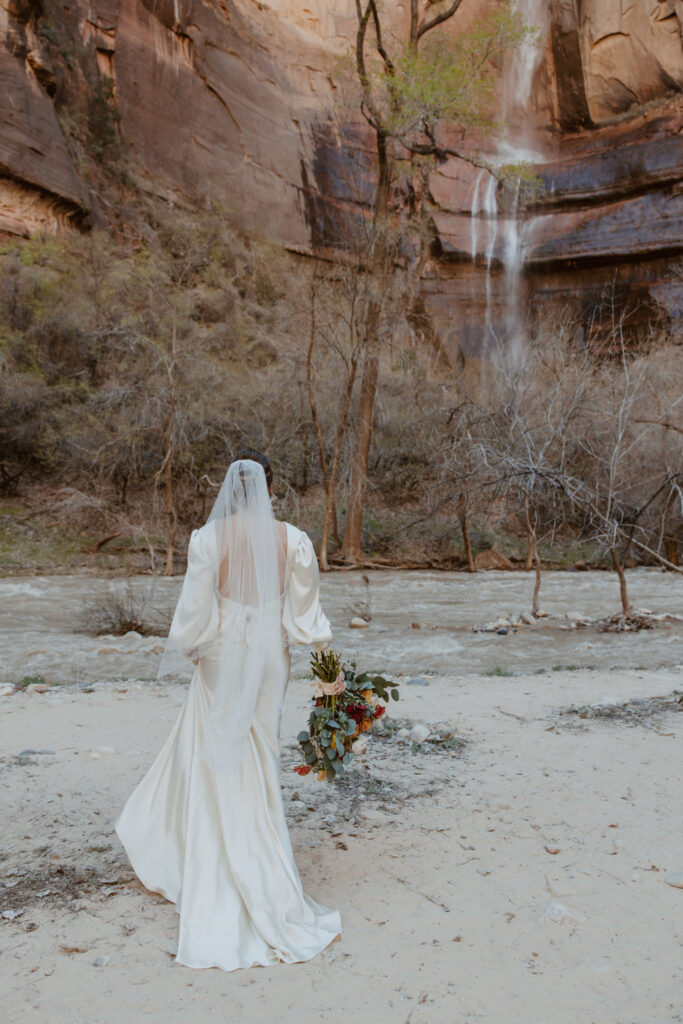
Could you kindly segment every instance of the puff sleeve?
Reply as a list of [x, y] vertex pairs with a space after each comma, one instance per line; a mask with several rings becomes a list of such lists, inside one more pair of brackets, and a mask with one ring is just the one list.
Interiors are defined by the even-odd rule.
[[332, 637], [331, 626], [320, 605], [319, 594], [319, 574], [318, 563], [312, 543], [306, 533], [298, 530], [299, 534], [284, 601], [282, 624], [291, 643], [298, 645], [307, 645], [316, 650], [320, 650], [329, 643]]
[[216, 637], [219, 626], [219, 612], [217, 586], [217, 565], [205, 537], [200, 530], [194, 530], [191, 535], [188, 550], [188, 564], [179, 599], [174, 614], [169, 633], [169, 640], [187, 656], [202, 655], [203, 651]]

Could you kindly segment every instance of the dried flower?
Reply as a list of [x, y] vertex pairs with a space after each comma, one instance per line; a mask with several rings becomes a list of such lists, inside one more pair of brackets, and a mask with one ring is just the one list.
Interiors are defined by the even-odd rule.
[[297, 737], [302, 749], [304, 764], [295, 769], [300, 776], [313, 772], [318, 780], [330, 782], [343, 775], [348, 768], [356, 751], [360, 753], [367, 741], [365, 737], [356, 749], [355, 745], [361, 734], [371, 730], [375, 720], [385, 714], [386, 706], [378, 706], [378, 697], [386, 703], [387, 695], [397, 699], [396, 684], [379, 675], [372, 676], [368, 673], [357, 673], [355, 663], [345, 666], [339, 653], [329, 650], [312, 654], [311, 665], [314, 678], [312, 703], [313, 707], [307, 727]]

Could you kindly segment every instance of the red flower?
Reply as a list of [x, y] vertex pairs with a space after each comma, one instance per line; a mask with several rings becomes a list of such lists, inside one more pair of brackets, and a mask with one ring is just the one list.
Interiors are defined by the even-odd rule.
[[311, 770], [311, 765], [299, 765], [294, 767], [294, 771], [301, 776], [307, 775]]
[[377, 719], [381, 717], [385, 712], [387, 708], [383, 705], [378, 704], [374, 712], [374, 718]]
[[354, 720], [359, 725], [367, 715], [368, 708], [364, 705], [358, 704], [351, 704], [345, 709], [348, 716]]

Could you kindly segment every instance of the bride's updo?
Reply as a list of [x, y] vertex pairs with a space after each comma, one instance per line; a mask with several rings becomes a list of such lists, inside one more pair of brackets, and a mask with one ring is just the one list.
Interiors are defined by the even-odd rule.
[[273, 481], [273, 475], [271, 465], [268, 457], [257, 450], [250, 448], [246, 448], [239, 451], [236, 457], [236, 461], [241, 460], [250, 460], [259, 463], [264, 469], [267, 485], [270, 489]]

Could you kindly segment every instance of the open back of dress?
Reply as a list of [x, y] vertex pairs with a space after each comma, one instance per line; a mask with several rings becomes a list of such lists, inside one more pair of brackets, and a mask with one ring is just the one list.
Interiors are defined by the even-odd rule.
[[[180, 651], [199, 658], [181, 712], [152, 766], [128, 800], [115, 826], [135, 871], [145, 886], [174, 902], [180, 916], [177, 963], [193, 967], [234, 968], [309, 960], [341, 932], [340, 914], [317, 903], [303, 891], [286, 824], [280, 785], [280, 722], [289, 673], [289, 642], [318, 648], [331, 639], [330, 625], [320, 607], [317, 563], [310, 539], [292, 525], [277, 523], [262, 501], [267, 492], [263, 471], [240, 463], [209, 522], [192, 534], [188, 551], [188, 567], [168, 639]], [[252, 476], [263, 476], [258, 495]]]

